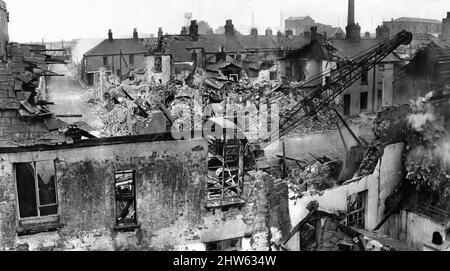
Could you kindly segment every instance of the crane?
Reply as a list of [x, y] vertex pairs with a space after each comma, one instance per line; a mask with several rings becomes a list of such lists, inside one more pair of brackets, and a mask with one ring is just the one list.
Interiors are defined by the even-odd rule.
[[[278, 132], [280, 138], [286, 135], [301, 124], [306, 120], [316, 115], [317, 113], [326, 108], [338, 97], [342, 94], [357, 81], [361, 78], [364, 72], [373, 68], [401, 45], [407, 45], [411, 43], [413, 36], [411, 32], [404, 30], [369, 49], [350, 59], [338, 55], [337, 50], [328, 44], [324, 46], [333, 54], [333, 61], [337, 63], [337, 69], [330, 74], [325, 83], [321, 82], [325, 74], [320, 74], [302, 83], [299, 88], [307, 90], [301, 99], [294, 107], [286, 112], [285, 116], [280, 122], [280, 126]], [[256, 150], [251, 146], [261, 146], [264, 140], [262, 138], [251, 144], [249, 151]], [[283, 98], [279, 101], [283, 103]], [[280, 108], [284, 107], [281, 103]]]

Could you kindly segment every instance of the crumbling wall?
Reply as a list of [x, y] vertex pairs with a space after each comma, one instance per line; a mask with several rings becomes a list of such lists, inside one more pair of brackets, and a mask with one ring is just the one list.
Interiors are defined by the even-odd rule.
[[446, 227], [445, 223], [440, 223], [428, 217], [406, 210], [403, 210], [398, 213], [389, 218], [389, 219], [383, 227], [384, 233], [393, 238], [407, 243], [415, 248], [419, 250], [423, 250], [425, 244], [432, 244], [433, 232], [439, 232], [445, 240], [446, 234]]
[[[242, 198], [247, 202], [241, 206], [227, 206], [217, 209], [206, 210], [207, 143], [203, 140], [140, 143], [134, 143], [83, 148], [65, 149], [50, 151], [2, 154], [0, 184], [0, 249], [7, 250], [182, 250], [190, 249], [206, 250], [206, 243], [234, 238], [242, 238], [242, 250], [269, 250], [271, 227], [288, 234], [290, 228], [287, 200], [288, 196], [287, 185], [262, 172], [255, 172], [245, 178]], [[55, 160], [60, 226], [59, 230], [26, 235], [18, 237], [16, 231], [19, 227], [15, 203], [16, 198], [12, 164], [16, 162], [44, 161]], [[115, 209], [114, 172], [122, 170], [134, 170], [136, 183], [137, 217], [140, 228], [127, 232], [115, 231]]]
[[383, 156], [380, 160], [376, 169], [372, 175], [357, 179], [344, 185], [320, 192], [307, 192], [299, 199], [291, 200], [289, 204], [289, 210], [291, 218], [292, 226], [295, 226], [306, 217], [309, 212], [306, 208], [310, 202], [317, 201], [320, 208], [330, 213], [347, 212], [347, 198], [352, 195], [362, 192], [367, 191], [367, 204], [365, 221], [366, 229], [373, 230], [384, 217], [385, 203], [386, 198], [391, 195], [403, 176], [402, 169], [402, 157], [404, 146], [403, 142], [398, 144], [392, 145], [387, 147]]

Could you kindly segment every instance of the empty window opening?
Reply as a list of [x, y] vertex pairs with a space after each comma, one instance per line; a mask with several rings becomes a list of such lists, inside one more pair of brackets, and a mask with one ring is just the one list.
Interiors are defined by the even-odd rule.
[[116, 226], [121, 227], [133, 225], [137, 225], [136, 206], [136, 195], [135, 176], [134, 171], [117, 171], [115, 174], [115, 191], [116, 213]]
[[368, 108], [368, 92], [362, 92], [360, 95], [360, 110], [367, 110]]
[[351, 227], [359, 228], [360, 229], [364, 229], [365, 227], [365, 215], [367, 195], [367, 191], [366, 191], [355, 194], [348, 197], [347, 202], [347, 225]]
[[362, 73], [361, 80], [361, 85], [368, 85], [368, 70], [366, 69], [364, 69]]
[[442, 235], [438, 232], [434, 232], [433, 235], [432, 239], [432, 243], [436, 245], [442, 245], [443, 243], [443, 239]]
[[378, 90], [377, 93], [377, 101], [378, 107], [379, 109], [382, 105], [383, 96], [383, 92], [382, 90]]
[[206, 243], [206, 251], [241, 251], [242, 249], [242, 238], [236, 238], [234, 239], [224, 240], [220, 241], [210, 242]]
[[19, 163], [15, 164], [17, 189], [19, 208], [19, 214], [20, 218], [39, 218], [53, 215], [57, 215], [58, 211], [56, 187], [55, 174], [55, 167], [53, 161], [47, 161], [43, 162]]
[[240, 177], [240, 160], [241, 144], [239, 140], [217, 140], [214, 144], [214, 152], [217, 158], [217, 163], [211, 164], [208, 167], [208, 183], [207, 181], [208, 197], [208, 201], [220, 201], [242, 197], [243, 187], [242, 175]]
[[135, 63], [135, 56], [133, 55], [129, 55], [129, 61], [130, 65], [134, 65]]
[[159, 73], [162, 72], [162, 58], [161, 56], [157, 56], [156, 58], [155, 56], [155, 64], [154, 68], [155, 72]]
[[351, 105], [351, 96], [350, 94], [346, 94], [345, 96], [344, 94], [344, 103], [343, 107], [344, 113], [345, 116], [349, 116], [351, 112], [350, 113]]
[[104, 66], [108, 66], [109, 64], [108, 57], [103, 57], [103, 64]]

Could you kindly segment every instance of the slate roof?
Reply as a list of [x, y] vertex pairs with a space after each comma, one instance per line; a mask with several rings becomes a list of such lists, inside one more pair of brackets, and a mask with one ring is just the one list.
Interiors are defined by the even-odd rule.
[[197, 48], [203, 48], [207, 53], [219, 52], [222, 45], [227, 52], [235, 52], [243, 51], [247, 49], [265, 48], [274, 49], [282, 47], [285, 48], [300, 48], [309, 43], [309, 39], [303, 37], [295, 36], [290, 38], [283, 36], [278, 38], [277, 36], [261, 36], [242, 35], [228, 36], [224, 34], [208, 34], [204, 35], [200, 35], [198, 41], [194, 41], [188, 36], [183, 36], [179, 35], [175, 36], [166, 36], [163, 38], [162, 47], [159, 48], [163, 53], [172, 55], [174, 62], [184, 62], [192, 60], [188, 49]]
[[[358, 41], [349, 40], [345, 39], [333, 40], [332, 43], [335, 48], [338, 49], [338, 53], [348, 58], [353, 58], [378, 45], [380, 41], [376, 39], [362, 39]], [[393, 62], [400, 61], [400, 59], [391, 53], [384, 58], [382, 62]]]
[[108, 39], [103, 40], [102, 42], [83, 55], [86, 56], [92, 56], [115, 55], [119, 55], [121, 50], [123, 54], [145, 54], [147, 51], [143, 39], [136, 39], [131, 38], [127, 39], [114, 39], [111, 41]]

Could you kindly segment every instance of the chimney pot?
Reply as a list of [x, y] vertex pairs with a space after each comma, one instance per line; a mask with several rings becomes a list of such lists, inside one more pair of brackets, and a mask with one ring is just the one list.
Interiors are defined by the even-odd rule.
[[137, 28], [134, 28], [133, 34], [133, 38], [136, 39], [138, 39], [138, 35]]
[[447, 18], [450, 18], [450, 12], [447, 12]]
[[111, 29], [109, 29], [108, 34], [108, 38], [111, 42], [113, 39], [113, 34]]
[[226, 20], [225, 29], [225, 34], [228, 35], [233, 36], [235, 33], [234, 28], [234, 24], [233, 26], [232, 20]]
[[191, 23], [191, 25], [189, 27], [189, 32], [191, 36], [194, 41], [198, 41], [198, 35], [199, 37], [198, 30], [198, 25], [196, 20], [192, 20]]

